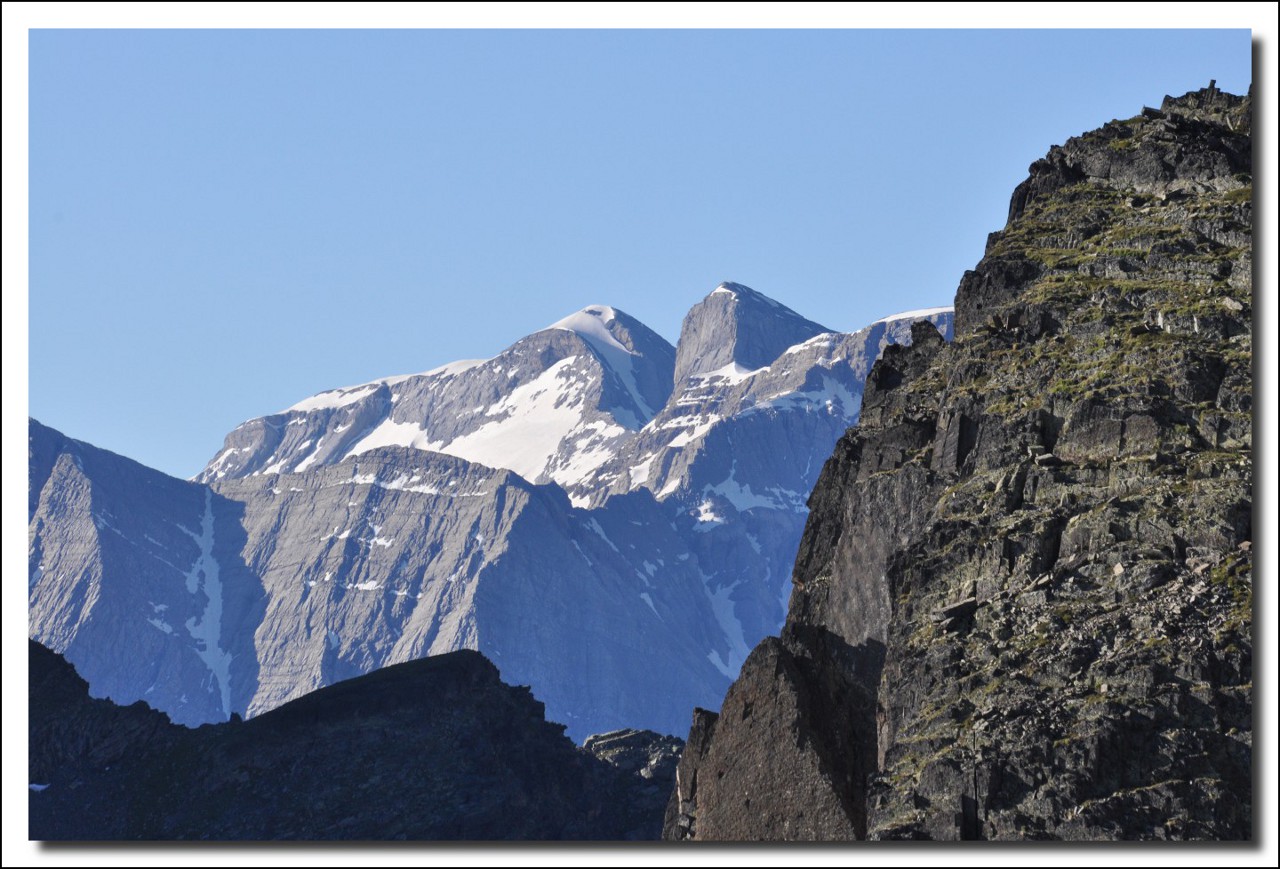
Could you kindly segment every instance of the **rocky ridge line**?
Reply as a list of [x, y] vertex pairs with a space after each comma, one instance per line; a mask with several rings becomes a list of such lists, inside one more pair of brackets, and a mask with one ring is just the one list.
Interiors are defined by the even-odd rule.
[[640, 730], [608, 735], [587, 751], [574, 746], [526, 688], [502, 684], [495, 667], [477, 652], [463, 651], [391, 667], [319, 690], [254, 719], [187, 729], [139, 702], [127, 707], [88, 697], [88, 685], [61, 656], [29, 641], [29, 835], [36, 840], [347, 840], [655, 839], [660, 831], [662, 804], [680, 748], [679, 740]]

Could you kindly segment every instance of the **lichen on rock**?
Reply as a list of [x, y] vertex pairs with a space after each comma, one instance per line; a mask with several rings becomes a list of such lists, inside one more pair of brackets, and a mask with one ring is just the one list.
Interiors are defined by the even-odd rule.
[[[665, 836], [678, 839], [901, 838], [956, 839], [1249, 839], [1252, 834], [1252, 277], [1252, 100], [1209, 87], [1055, 146], [1013, 194], [1007, 227], [991, 236], [983, 260], [961, 280], [956, 297], [956, 340], [889, 348], [868, 377], [860, 423], [839, 442], [811, 496], [786, 627], [752, 655], [724, 705], [756, 697], [749, 719], [723, 712], [713, 727], [698, 719], [678, 776], [700, 782], [697, 792], [673, 794]], [[775, 821], [829, 811], [842, 810], [845, 821], [810, 829]], [[753, 754], [751, 764], [725, 762], [728, 745]], [[750, 808], [728, 796], [751, 791]]]

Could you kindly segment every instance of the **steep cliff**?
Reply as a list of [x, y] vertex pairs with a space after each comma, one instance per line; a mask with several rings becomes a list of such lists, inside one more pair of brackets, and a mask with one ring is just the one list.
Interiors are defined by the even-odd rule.
[[888, 347], [866, 382], [860, 422], [840, 441], [813, 490], [783, 635], [755, 649], [718, 714], [697, 712], [663, 831], [670, 839], [845, 838], [1024, 839], [1247, 838], [1251, 836], [1252, 595], [1251, 98], [1220, 93], [1212, 85], [1054, 147], [1014, 192], [1007, 227], [990, 237], [984, 259], [961, 280], [956, 297], [956, 341], [948, 347], [931, 328], [919, 328], [912, 347]]

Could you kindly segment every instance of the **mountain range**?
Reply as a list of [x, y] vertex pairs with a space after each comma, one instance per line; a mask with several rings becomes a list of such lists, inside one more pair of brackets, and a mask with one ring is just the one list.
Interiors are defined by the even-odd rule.
[[660, 792], [669, 787], [661, 835], [670, 841], [1253, 839], [1253, 100], [1207, 87], [1054, 145], [1013, 192], [1007, 222], [957, 287], [954, 308], [911, 312], [850, 334], [834, 333], [740, 284], [721, 284], [689, 312], [675, 348], [617, 309], [594, 305], [525, 338], [494, 358], [328, 391], [236, 428], [197, 480], [177, 480], [30, 422], [30, 603], [30, 657], [32, 833], [44, 837], [648, 837], [656, 834]]
[[590, 306], [518, 341], [495, 357], [328, 391], [238, 426], [195, 480], [180, 481], [32, 422], [30, 441], [30, 635], [72, 662], [95, 694], [127, 704], [140, 699], [189, 726], [263, 713], [315, 689], [392, 664], [461, 649], [480, 650], [514, 683], [529, 685], [574, 739], [629, 726], [682, 734], [692, 707], [716, 703], [754, 643], [780, 626], [810, 488], [835, 441], [856, 418], [865, 376], [884, 346], [911, 340], [911, 323], [922, 318], [950, 337], [950, 308], [910, 312], [847, 334], [833, 331], [744, 286], [725, 282], [688, 312], [676, 347], [616, 307]]

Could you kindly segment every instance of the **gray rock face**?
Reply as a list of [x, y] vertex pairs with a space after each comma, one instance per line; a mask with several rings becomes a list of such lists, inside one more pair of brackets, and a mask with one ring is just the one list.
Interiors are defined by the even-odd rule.
[[[225, 483], [219, 490], [245, 503], [250, 560], [271, 590], [269, 605], [256, 632], [261, 671], [258, 692], [248, 712], [253, 715], [319, 686], [388, 664], [461, 648], [478, 648], [516, 683], [533, 685], [554, 719], [568, 724], [572, 734], [627, 722], [669, 731], [673, 709], [651, 700], [676, 680], [676, 694], [701, 693], [724, 679], [707, 659], [705, 648], [724, 645], [709, 629], [716, 622], [688, 548], [653, 500], [642, 493], [590, 514], [573, 509], [559, 488], [534, 486], [516, 475], [418, 451], [388, 448], [301, 475], [275, 475]], [[634, 562], [655, 566], [652, 577]]]
[[757, 369], [770, 363], [789, 347], [831, 330], [806, 319], [777, 302], [740, 284], [725, 281], [688, 313], [683, 321], [675, 364], [675, 383], [679, 385], [694, 375], [704, 375], [735, 365], [747, 370]]
[[[573, 737], [635, 725], [668, 734], [685, 729], [689, 708], [716, 703], [755, 641], [778, 628], [784, 613], [787, 573], [803, 527], [806, 494], [831, 447], [856, 415], [864, 376], [881, 348], [911, 338], [910, 318], [890, 318], [853, 334], [824, 333], [786, 348], [761, 367], [692, 376], [672, 391], [672, 348], [623, 313], [596, 305], [513, 345], [493, 360], [326, 393], [235, 429], [197, 483], [176, 481], [32, 423], [31, 636], [64, 654], [86, 675], [95, 694], [126, 703], [142, 698], [186, 725], [256, 715], [322, 686], [398, 662], [465, 648], [480, 650], [514, 683], [528, 684]], [[933, 336], [950, 330], [950, 309], [923, 312]], [[743, 296], [789, 323], [796, 316], [743, 287]]]
[[1252, 832], [1251, 215], [1250, 100], [1207, 89], [1069, 141], [1036, 164], [1014, 194], [1010, 221], [957, 290], [957, 340], [949, 346], [921, 328], [911, 346], [888, 347], [867, 380], [860, 422], [837, 445], [813, 491], [783, 634], [758, 646], [729, 692], [718, 720], [696, 715], [663, 833], [667, 838], [1250, 839]]
[[70, 439], [32, 420], [30, 424], [29, 579], [29, 635], [72, 659], [96, 695], [127, 704], [142, 698], [187, 726], [226, 719], [233, 711], [243, 712], [257, 688], [258, 670], [254, 632], [266, 609], [266, 592], [259, 577], [244, 561], [246, 533], [241, 521], [244, 507], [198, 484], [178, 480], [116, 455]]
[[583, 748], [599, 758], [622, 770], [634, 773], [641, 778], [661, 783], [672, 780], [684, 743], [678, 738], [632, 728], [624, 729], [590, 736], [583, 742]]
[[708, 646], [728, 653], [690, 550], [651, 496], [640, 492], [589, 514], [573, 509], [559, 488], [534, 486], [516, 475], [428, 452], [388, 447], [303, 474], [274, 474], [223, 482], [217, 495], [206, 486], [172, 480], [119, 457], [68, 439], [32, 422], [33, 453], [57, 455], [32, 519], [31, 634], [63, 652], [89, 679], [94, 693], [126, 704], [141, 698], [189, 725], [226, 719], [232, 711], [253, 716], [321, 687], [383, 666], [461, 648], [481, 649], [514, 682], [535, 685], [556, 718], [577, 732], [630, 721], [670, 731], [684, 715], [662, 699], [678, 681], [676, 693], [701, 695], [728, 680], [708, 661]]

